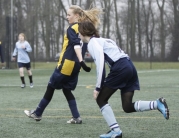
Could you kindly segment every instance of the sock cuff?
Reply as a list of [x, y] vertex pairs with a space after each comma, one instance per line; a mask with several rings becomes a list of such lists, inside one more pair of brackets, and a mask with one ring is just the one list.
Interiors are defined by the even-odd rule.
[[100, 111], [102, 112], [103, 109], [111, 105], [107, 104], [105, 105], [102, 107], [101, 107]]
[[140, 101], [136, 101], [134, 104], [134, 108], [137, 112], [141, 112], [140, 107]]

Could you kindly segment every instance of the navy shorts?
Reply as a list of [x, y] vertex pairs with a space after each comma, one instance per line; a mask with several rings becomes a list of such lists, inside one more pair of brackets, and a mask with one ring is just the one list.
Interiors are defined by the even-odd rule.
[[78, 80], [78, 76], [79, 72], [75, 73], [70, 76], [65, 75], [60, 72], [59, 69], [55, 68], [55, 69], [51, 77], [50, 78], [48, 85], [49, 85], [53, 88], [56, 89], [60, 89], [65, 88], [70, 90], [74, 90], [76, 87]]
[[24, 63], [18, 62], [18, 67], [20, 68], [24, 67], [28, 70], [32, 69], [31, 68], [31, 66], [30, 62], [28, 63]]
[[127, 92], [131, 92], [135, 90], [140, 90], [139, 82], [137, 73], [136, 69], [133, 64], [129, 58], [122, 58], [115, 62], [113, 66], [111, 67], [110, 72], [106, 78], [105, 77], [104, 85], [110, 88], [115, 89], [120, 89], [121, 91], [121, 93]]

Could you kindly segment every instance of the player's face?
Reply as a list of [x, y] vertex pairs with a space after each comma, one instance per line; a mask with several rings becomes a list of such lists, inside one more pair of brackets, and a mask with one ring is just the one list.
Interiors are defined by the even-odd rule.
[[70, 25], [71, 24], [77, 22], [78, 22], [78, 15], [73, 13], [73, 10], [72, 9], [68, 9], [67, 14], [67, 19]]
[[20, 41], [24, 41], [24, 36], [20, 35], [18, 36], [20, 37], [18, 37]]

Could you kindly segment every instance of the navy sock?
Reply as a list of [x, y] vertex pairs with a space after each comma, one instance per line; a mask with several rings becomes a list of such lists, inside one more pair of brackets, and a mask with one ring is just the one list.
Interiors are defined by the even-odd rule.
[[32, 79], [32, 75], [28, 77], [30, 78], [29, 79], [30, 83], [33, 83]]
[[68, 103], [73, 117], [76, 118], [80, 117], [80, 115], [77, 108], [76, 100], [69, 100]]
[[49, 104], [50, 101], [47, 100], [43, 98], [40, 102], [38, 106], [35, 111], [35, 113], [37, 116], [41, 116], [43, 113], [43, 112], [48, 104]]
[[25, 84], [24, 76], [19, 77], [21, 78], [22, 84]]

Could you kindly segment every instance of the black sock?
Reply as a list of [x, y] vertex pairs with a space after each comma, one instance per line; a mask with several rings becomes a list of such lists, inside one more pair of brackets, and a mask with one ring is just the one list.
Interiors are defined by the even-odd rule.
[[24, 76], [19, 77], [21, 78], [22, 84], [25, 84]]
[[30, 83], [33, 83], [32, 79], [32, 75], [30, 76], [29, 77]]

